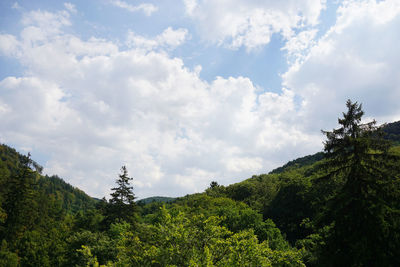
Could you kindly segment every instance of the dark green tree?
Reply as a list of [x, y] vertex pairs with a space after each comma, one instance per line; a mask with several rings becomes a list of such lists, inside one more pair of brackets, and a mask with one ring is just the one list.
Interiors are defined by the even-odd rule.
[[323, 131], [327, 138], [324, 144], [327, 161], [324, 166], [329, 174], [322, 178], [334, 179], [341, 185], [328, 202], [328, 206], [320, 220], [331, 227], [326, 243], [322, 250], [322, 257], [323, 265], [332, 266], [400, 266], [399, 255], [400, 241], [399, 172], [399, 157], [389, 152], [390, 143], [382, 138], [381, 132], [375, 121], [367, 123], [360, 123], [364, 114], [361, 104], [348, 100], [346, 104], [348, 110], [339, 121], [340, 128], [329, 131]]
[[220, 186], [217, 181], [213, 181], [210, 183], [210, 187], [209, 188], [213, 189], [219, 187]]
[[38, 203], [36, 202], [38, 195], [36, 179], [36, 173], [31, 169], [32, 161], [30, 158], [30, 154], [27, 156], [20, 155], [18, 170], [10, 176], [5, 185], [6, 189], [4, 194], [5, 196], [3, 207], [7, 216], [3, 225], [6, 230], [1, 235], [1, 237], [9, 241], [15, 241], [23, 236], [24, 232], [33, 229], [39, 216]]
[[107, 219], [109, 222], [113, 222], [118, 219], [123, 220], [130, 223], [134, 222], [135, 212], [136, 214], [137, 209], [135, 201], [135, 196], [133, 192], [133, 188], [129, 183], [134, 179], [128, 176], [128, 172], [126, 166], [121, 166], [121, 173], [116, 181], [118, 186], [112, 189], [111, 198], [109, 201], [107, 209], [108, 210]]

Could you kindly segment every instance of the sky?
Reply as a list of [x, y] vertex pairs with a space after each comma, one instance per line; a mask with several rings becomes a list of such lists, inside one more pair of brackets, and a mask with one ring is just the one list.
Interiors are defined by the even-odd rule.
[[127, 166], [129, 174], [133, 179], [134, 193], [139, 198], [154, 196], [180, 196], [203, 191], [213, 181], [226, 185], [241, 181], [257, 174], [266, 173], [290, 160], [321, 151], [324, 138], [320, 129], [330, 130], [337, 126], [337, 119], [345, 109], [346, 99], [362, 102], [366, 120], [376, 119], [379, 124], [400, 120], [400, 54], [398, 50], [400, 39], [400, 0], [373, 1], [369, 0], [332, 1], [328, 0], [166, 0], [160, 1], [113, 0], [57, 1], [52, 0], [18, 1], [1, 0], [0, 5], [0, 142], [13, 147], [22, 153], [31, 153], [33, 159], [44, 167], [44, 174], [56, 175], [94, 197], [108, 196], [123, 165]]

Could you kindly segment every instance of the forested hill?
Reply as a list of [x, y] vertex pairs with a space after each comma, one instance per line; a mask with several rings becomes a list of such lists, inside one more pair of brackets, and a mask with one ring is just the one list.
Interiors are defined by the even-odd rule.
[[155, 197], [150, 197], [138, 200], [137, 203], [138, 205], [142, 205], [142, 206], [147, 204], [155, 202], [159, 202], [164, 203], [173, 202], [176, 198], [169, 197], [157, 196], [153, 196]]
[[386, 134], [385, 138], [392, 141], [398, 143], [396, 144], [400, 144], [400, 121], [396, 121], [398, 122], [388, 123], [383, 129]]
[[[331, 197], [330, 195], [341, 186], [338, 180], [336, 186], [334, 183], [325, 188], [321, 187], [323, 183], [315, 182], [317, 177], [320, 177], [324, 172], [326, 167], [324, 164], [324, 152], [319, 152], [313, 155], [310, 155], [293, 160], [267, 174], [254, 175], [254, 176], [241, 182], [225, 186], [220, 185], [216, 182], [212, 183], [205, 193], [210, 196], [226, 197], [234, 200], [243, 202], [263, 214], [264, 219], [272, 219], [280, 230], [283, 231], [290, 242], [295, 242], [305, 237], [311, 233], [304, 221], [317, 215], [317, 208], [321, 208], [322, 203]], [[389, 139], [392, 143], [391, 153], [400, 155], [400, 147], [397, 141], [400, 136], [400, 121], [388, 124], [382, 129], [386, 134], [384, 139]], [[318, 195], [318, 201], [313, 200]]]
[[309, 155], [295, 159], [295, 160], [290, 161], [282, 166], [275, 169], [270, 172], [270, 174], [276, 174], [281, 173], [290, 169], [294, 169], [309, 165], [311, 165], [323, 159], [324, 158], [324, 154], [322, 152], [318, 152], [318, 153], [311, 155]]
[[[175, 199], [156, 197], [136, 202], [127, 169], [124, 165], [109, 200], [95, 200], [56, 176], [50, 177], [40, 175], [41, 166], [6, 145], [0, 145], [0, 266], [221, 266], [394, 266], [400, 266], [400, 145], [388, 146], [388, 142], [377, 135], [373, 123], [368, 128], [358, 127], [348, 128], [348, 125], [359, 125], [361, 116], [361, 106], [348, 100], [347, 104], [348, 110], [338, 131], [329, 132], [325, 147], [332, 151], [327, 158], [321, 153], [297, 159], [267, 174], [256, 175], [239, 183], [223, 186], [214, 180], [204, 192]], [[394, 141], [400, 135], [398, 122], [385, 126], [387, 137]], [[346, 132], [344, 136], [336, 132]]]
[[[89, 196], [79, 189], [67, 183], [61, 178], [56, 175], [52, 176], [45, 176], [39, 175], [37, 182], [40, 188], [41, 188], [45, 191], [47, 195], [52, 196], [61, 201], [63, 208], [72, 212], [93, 207], [98, 200]], [[6, 177], [15, 173], [22, 159], [26, 158], [26, 156], [19, 153], [14, 149], [4, 144], [0, 144], [0, 176]], [[290, 161], [282, 166], [271, 171], [270, 174], [278, 174], [293, 169], [298, 169], [303, 167], [312, 165], [324, 158], [322, 151], [317, 153], [312, 155], [309, 155]], [[386, 133], [385, 138], [390, 140], [396, 143], [400, 143], [400, 121], [389, 123], [382, 129]], [[174, 198], [164, 197], [152, 197], [138, 201], [141, 205], [153, 202], [170, 202], [174, 200]], [[42, 167], [34, 161], [32, 161], [33, 168], [40, 173], [42, 169]]]
[[[282, 166], [275, 169], [270, 172], [270, 174], [279, 173], [281, 173], [290, 169], [297, 168], [309, 165], [311, 165], [323, 159], [324, 155], [321, 151], [317, 153], [312, 155], [308, 155], [303, 157], [298, 158], [294, 160], [290, 161]], [[400, 121], [396, 121], [398, 122], [389, 123], [385, 125], [382, 129], [384, 133], [385, 133], [384, 138], [391, 141], [395, 144], [399, 144], [400, 146]]]
[[[37, 190], [42, 191], [47, 196], [55, 199], [61, 205], [64, 210], [74, 213], [81, 210], [86, 210], [94, 207], [94, 206], [97, 201], [89, 196], [81, 190], [67, 183], [61, 178], [55, 175], [53, 176], [44, 176], [40, 174], [42, 169], [42, 167], [34, 161], [32, 159], [32, 167], [37, 172], [36, 179]], [[0, 176], [4, 180], [9, 177], [18, 175], [18, 169], [20, 166], [22, 161], [27, 159], [27, 156], [19, 154], [15, 149], [3, 144], [0, 144]]]

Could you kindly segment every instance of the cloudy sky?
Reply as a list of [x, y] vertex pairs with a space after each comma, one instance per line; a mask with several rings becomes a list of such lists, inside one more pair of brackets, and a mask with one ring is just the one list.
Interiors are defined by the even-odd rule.
[[243, 180], [255, 174], [266, 173], [292, 159], [320, 151], [323, 139], [320, 130], [335, 127], [347, 99], [362, 102], [367, 118], [376, 118], [379, 123], [400, 120], [400, 0], [373, 1], [277, 0], [91, 0], [66, 2], [50, 0], [1, 0], [0, 5], [0, 141], [24, 153], [31, 152], [34, 159], [44, 166], [44, 173], [56, 174], [93, 196], [100, 197], [108, 195], [122, 165], [126, 165], [134, 180], [135, 194], [140, 198], [157, 195], [176, 196], [203, 191], [213, 179], [225, 185]]

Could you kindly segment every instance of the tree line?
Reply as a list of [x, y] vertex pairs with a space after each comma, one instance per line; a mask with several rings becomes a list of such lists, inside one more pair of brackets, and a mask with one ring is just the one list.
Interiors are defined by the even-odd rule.
[[[57, 177], [41, 176], [41, 167], [28, 156], [24, 156], [4, 145], [0, 146], [0, 266], [400, 266], [400, 147], [393, 144], [383, 131], [384, 127], [378, 127], [375, 121], [364, 123], [362, 105], [349, 100], [346, 104], [347, 110], [338, 121], [339, 127], [330, 131], [322, 131], [326, 138], [323, 152], [293, 161], [267, 174], [257, 175], [240, 183], [224, 186], [213, 180], [204, 193], [189, 195], [166, 202], [157, 201], [137, 203], [127, 168], [123, 165], [109, 199], [96, 200], [87, 196], [84, 192], [67, 184]], [[396, 124], [390, 124], [390, 136], [397, 136]]]

